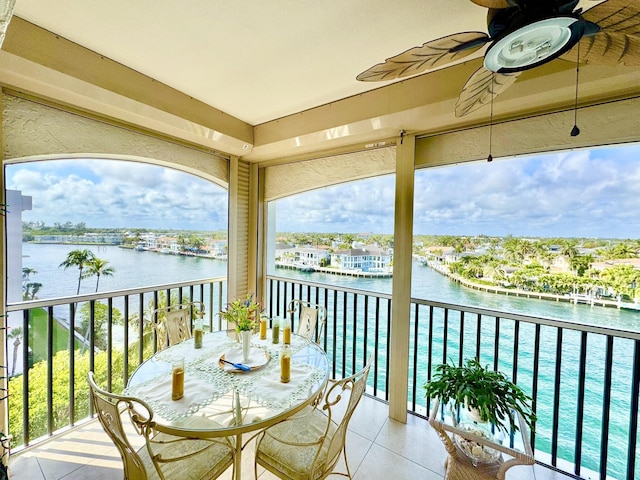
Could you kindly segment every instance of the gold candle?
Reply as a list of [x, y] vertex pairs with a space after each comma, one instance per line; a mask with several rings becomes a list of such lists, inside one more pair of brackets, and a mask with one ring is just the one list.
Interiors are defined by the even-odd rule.
[[197, 349], [202, 348], [203, 333], [203, 329], [197, 329], [197, 327], [194, 331], [194, 347]]
[[280, 361], [281, 373], [281, 383], [288, 383], [290, 380], [291, 358], [289, 349], [286, 345], [281, 353]]
[[265, 318], [261, 318], [260, 321], [260, 325], [259, 336], [260, 340], [266, 340], [267, 336], [267, 319]]
[[195, 323], [194, 328], [193, 335], [194, 333], [194, 349], [198, 349], [202, 348], [203, 334], [203, 324], [202, 319], [198, 319]]
[[175, 359], [172, 363], [172, 400], [180, 400], [184, 395], [184, 361], [181, 357], [180, 359]]
[[283, 335], [283, 340], [284, 344], [288, 344], [287, 345], [291, 343], [291, 327], [289, 323], [284, 324]]
[[279, 343], [279, 333], [280, 329], [279, 318], [278, 320], [277, 318], [273, 320], [272, 331], [272, 343], [276, 344]]

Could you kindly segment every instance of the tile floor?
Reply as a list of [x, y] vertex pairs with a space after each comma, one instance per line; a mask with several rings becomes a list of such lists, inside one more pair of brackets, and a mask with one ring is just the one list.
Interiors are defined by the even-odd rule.
[[[374, 399], [364, 396], [351, 421], [347, 441], [347, 453], [354, 480], [443, 480], [445, 449], [435, 433], [425, 420], [409, 415], [407, 425], [388, 419], [388, 405]], [[12, 456], [9, 463], [10, 480], [122, 480], [123, 474], [121, 460], [117, 451], [97, 421], [91, 421], [62, 435]], [[571, 478], [536, 465], [532, 467], [526, 466], [515, 466], [508, 471], [507, 480], [567, 480]], [[253, 453], [250, 446], [243, 453], [242, 479], [254, 480]], [[275, 476], [259, 468], [258, 475], [260, 480], [276, 480]], [[225, 480], [231, 480], [231, 468], [221, 478]]]

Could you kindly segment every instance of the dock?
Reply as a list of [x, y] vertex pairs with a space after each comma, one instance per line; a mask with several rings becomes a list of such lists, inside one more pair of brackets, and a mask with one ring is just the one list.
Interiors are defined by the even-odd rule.
[[281, 268], [301, 271], [304, 272], [314, 272], [325, 273], [334, 275], [349, 276], [360, 278], [390, 278], [393, 276], [392, 272], [376, 272], [356, 270], [332, 268], [328, 267], [323, 267], [304, 264], [283, 262], [275, 262], [276, 268]]

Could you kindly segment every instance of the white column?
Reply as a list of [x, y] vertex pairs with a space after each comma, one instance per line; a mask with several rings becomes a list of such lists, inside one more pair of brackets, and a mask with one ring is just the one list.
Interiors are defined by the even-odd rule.
[[392, 291], [392, 314], [390, 350], [389, 392], [389, 417], [406, 424], [408, 393], [408, 375], [410, 324], [413, 220], [414, 186], [415, 136], [403, 136], [397, 140], [396, 151], [395, 215], [394, 222], [394, 261]]

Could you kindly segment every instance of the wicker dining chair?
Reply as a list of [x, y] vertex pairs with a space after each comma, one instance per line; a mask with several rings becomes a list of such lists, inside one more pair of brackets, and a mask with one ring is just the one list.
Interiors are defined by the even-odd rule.
[[[320, 305], [297, 299], [292, 299], [288, 305], [287, 312], [290, 316], [293, 325], [298, 324], [296, 334], [303, 336], [312, 341], [318, 341], [322, 338], [322, 334], [326, 323], [327, 315], [326, 308]], [[297, 321], [294, 319], [297, 313]]]
[[195, 314], [200, 317], [204, 316], [204, 304], [198, 301], [172, 305], [155, 309], [152, 313], [156, 335], [156, 342], [158, 351], [191, 338], [191, 320]]
[[[299, 413], [265, 430], [257, 436], [254, 469], [257, 479], [257, 466], [260, 465], [283, 480], [319, 480], [331, 475], [340, 475], [351, 478], [346, 452], [346, 435], [349, 422], [365, 390], [372, 356], [365, 367], [354, 375], [340, 380], [330, 380], [321, 401], [304, 409]], [[346, 473], [332, 471], [342, 454], [344, 458]]]
[[[94, 372], [89, 371], [88, 378], [91, 399], [101, 425], [116, 446], [123, 461], [125, 480], [203, 480], [216, 479], [234, 463], [235, 450], [232, 438], [215, 433], [215, 429], [208, 431], [183, 430], [177, 427], [162, 426], [154, 421], [154, 413], [148, 404], [140, 399], [115, 394], [104, 390], [95, 384]], [[135, 450], [127, 435], [126, 430], [133, 430], [145, 440], [143, 446]], [[126, 428], [124, 421], [127, 417], [134, 429]]]

